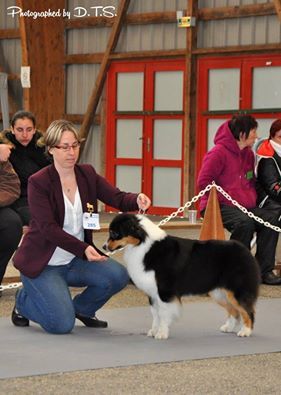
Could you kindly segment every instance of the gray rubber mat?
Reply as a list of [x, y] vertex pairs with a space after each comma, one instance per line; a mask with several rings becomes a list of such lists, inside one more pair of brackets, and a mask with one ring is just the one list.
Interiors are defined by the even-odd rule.
[[0, 318], [1, 344], [0, 378], [27, 376], [61, 372], [96, 369], [101, 368], [177, 361], [252, 354], [276, 352], [281, 351], [281, 299], [258, 300], [255, 330], [251, 338], [239, 338], [234, 334], [220, 333], [219, 328], [225, 320], [224, 310], [212, 302], [195, 302], [184, 304], [182, 318], [172, 326], [169, 340], [155, 340], [146, 336], [146, 332], [149, 328], [151, 323], [150, 307], [124, 308], [109, 310], [105, 309], [99, 312], [99, 318], [108, 320], [110, 326], [106, 329], [93, 329], [84, 327], [77, 321], [74, 331], [68, 335], [51, 335], [44, 332], [38, 325], [31, 323], [30, 327], [24, 328], [14, 327], [8, 318]]

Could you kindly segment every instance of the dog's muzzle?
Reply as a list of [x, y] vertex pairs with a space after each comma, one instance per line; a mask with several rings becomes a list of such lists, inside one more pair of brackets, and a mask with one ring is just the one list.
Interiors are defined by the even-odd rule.
[[114, 245], [114, 249], [111, 245], [110, 240], [108, 240], [102, 247], [105, 251], [112, 254], [123, 249], [125, 247], [122, 245], [118, 245], [118, 243], [115, 247]]

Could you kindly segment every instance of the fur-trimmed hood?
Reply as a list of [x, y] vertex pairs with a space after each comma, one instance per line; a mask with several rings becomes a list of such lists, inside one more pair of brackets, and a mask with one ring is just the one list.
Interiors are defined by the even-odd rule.
[[[1, 132], [0, 133], [0, 144], [6, 144], [11, 145], [15, 147], [22, 145], [16, 140], [15, 136], [12, 132], [11, 130], [6, 129]], [[34, 146], [43, 147], [45, 146], [43, 133], [38, 130], [37, 129], [32, 139], [28, 145]]]

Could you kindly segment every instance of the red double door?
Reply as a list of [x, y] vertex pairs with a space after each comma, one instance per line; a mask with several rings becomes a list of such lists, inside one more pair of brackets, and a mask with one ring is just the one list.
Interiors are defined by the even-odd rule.
[[171, 212], [182, 204], [183, 186], [184, 151], [184, 135], [183, 131], [184, 109], [183, 97], [185, 76], [184, 69], [184, 61], [166, 61], [148, 62], [116, 63], [112, 65], [108, 73], [107, 88], [106, 167], [106, 176], [108, 180], [122, 190], [136, 192], [142, 191], [151, 197], [152, 203], [150, 213], [159, 214], [167, 214]]

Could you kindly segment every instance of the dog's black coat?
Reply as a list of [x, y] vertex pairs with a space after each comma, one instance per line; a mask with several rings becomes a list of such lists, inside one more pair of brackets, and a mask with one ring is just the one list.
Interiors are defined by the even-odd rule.
[[[181, 238], [168, 235], [161, 240], [154, 242], [144, 257], [143, 262], [145, 271], [154, 270], [159, 294], [162, 300], [167, 302], [175, 297], [179, 298], [184, 295], [206, 294], [216, 288], [220, 288], [232, 291], [236, 299], [243, 305], [252, 304], [257, 297], [260, 280], [259, 267], [255, 259], [245, 246], [235, 240], [225, 241], [214, 240], [202, 241]], [[128, 236], [138, 239], [140, 243], [144, 242], [147, 236], [145, 230], [141, 227], [139, 219], [135, 215], [127, 214], [121, 214], [114, 218], [110, 226], [110, 239], [118, 240]]]
[[[250, 298], [252, 302], [257, 298], [258, 292], [258, 287], [260, 275], [258, 266], [254, 258], [248, 250], [241, 243], [234, 241], [220, 241], [216, 240], [202, 241], [184, 239], [172, 236], [168, 236], [162, 240], [154, 242], [151, 248], [144, 257], [144, 262], [145, 270], [154, 270], [158, 288], [159, 295], [163, 301], [168, 301], [177, 296], [203, 294], [218, 288], [230, 290], [234, 293], [235, 298], [242, 303], [241, 299], [242, 297], [246, 303], [246, 299]], [[244, 294], [247, 289], [247, 295]]]

